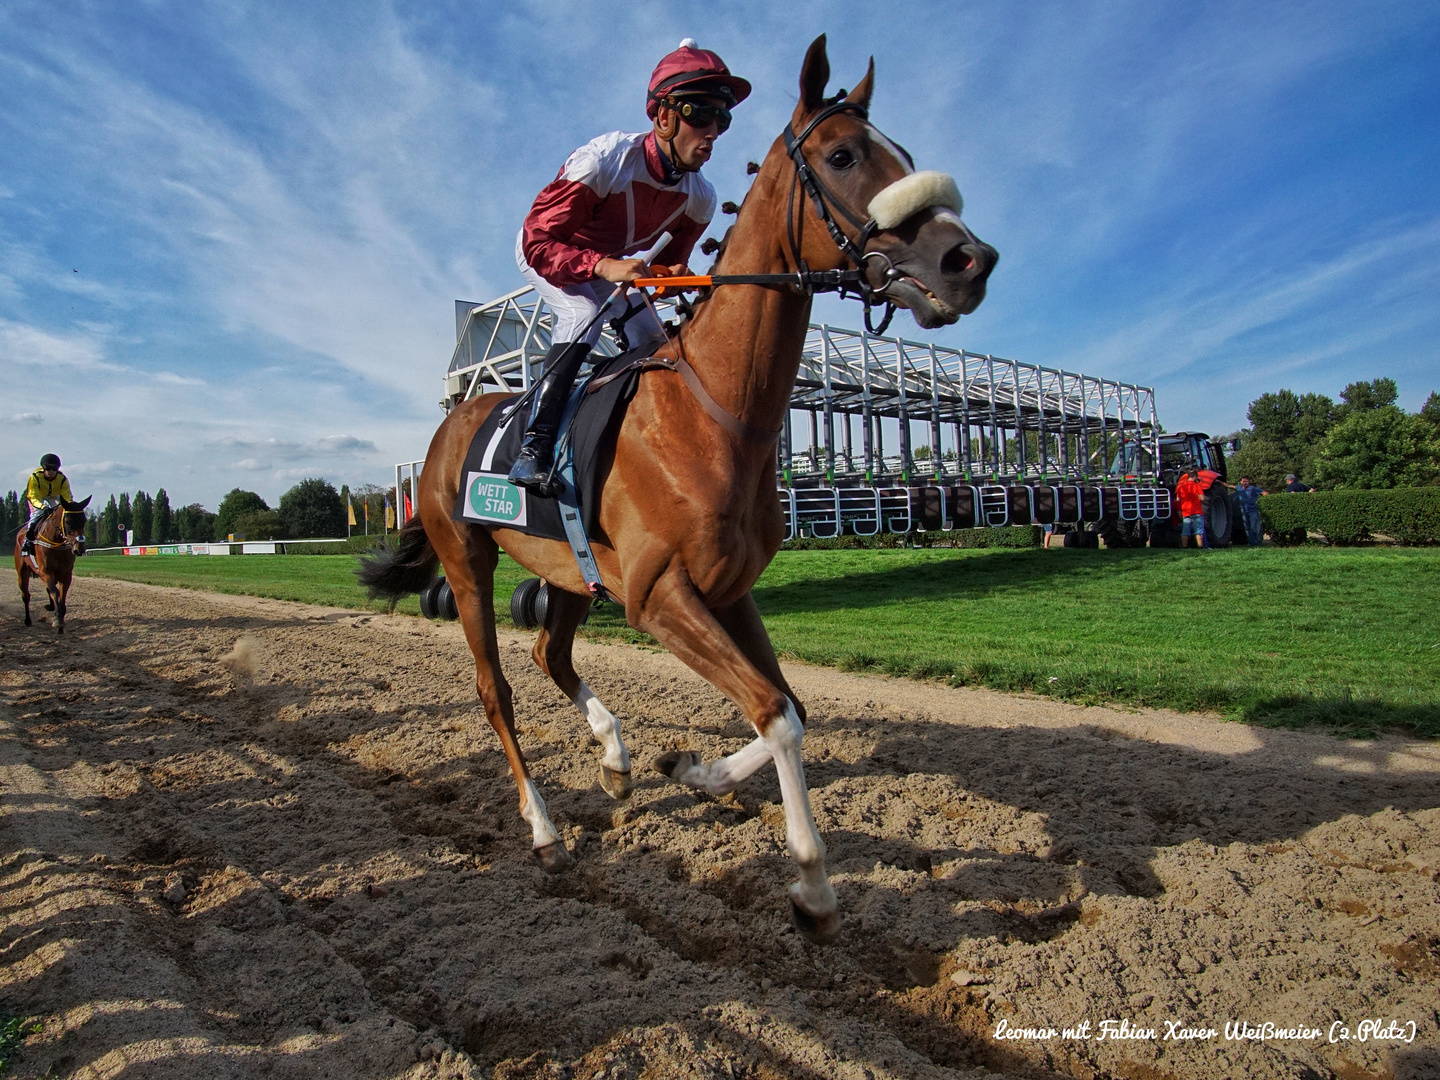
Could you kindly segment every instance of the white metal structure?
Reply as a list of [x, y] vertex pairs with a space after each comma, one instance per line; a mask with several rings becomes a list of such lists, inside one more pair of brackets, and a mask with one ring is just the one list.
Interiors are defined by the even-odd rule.
[[[1122, 444], [1156, 447], [1160, 429], [1151, 388], [969, 351], [811, 323], [792, 399], [792, 409], [778, 448], [781, 480], [798, 486], [908, 483], [925, 479], [984, 479], [1017, 483], [1078, 480], [1104, 475]], [[445, 376], [444, 409], [482, 392], [528, 389], [550, 345], [550, 312], [528, 286], [484, 304], [456, 302], [457, 343]], [[608, 328], [594, 351], [603, 357], [619, 352], [614, 334]], [[674, 314], [672, 301], [657, 302], [662, 318]]]

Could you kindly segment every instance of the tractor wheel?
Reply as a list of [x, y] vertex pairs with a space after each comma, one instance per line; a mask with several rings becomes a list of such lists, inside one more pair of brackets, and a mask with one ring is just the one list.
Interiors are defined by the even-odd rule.
[[535, 596], [543, 582], [537, 578], [530, 578], [521, 582], [513, 592], [510, 605], [511, 618], [516, 627], [522, 629], [534, 629], [538, 625], [534, 612]]
[[458, 619], [458, 607], [451, 587], [446, 579], [442, 579], [436, 591], [435, 598], [435, 605], [438, 617], [447, 620], [453, 620]]
[[541, 580], [531, 599], [530, 608], [532, 623], [535, 627], [544, 627], [548, 611], [548, 583]]
[[1210, 497], [1206, 501], [1205, 526], [1208, 545], [1213, 548], [1223, 548], [1231, 546], [1234, 521], [1231, 512], [1230, 490], [1217, 481]]

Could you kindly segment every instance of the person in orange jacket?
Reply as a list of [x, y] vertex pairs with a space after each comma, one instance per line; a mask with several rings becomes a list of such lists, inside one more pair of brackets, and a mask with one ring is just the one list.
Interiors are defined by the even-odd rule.
[[1190, 538], [1194, 536], [1197, 548], [1204, 546], [1205, 529], [1204, 506], [1204, 489], [1200, 486], [1198, 465], [1192, 464], [1187, 473], [1176, 485], [1175, 493], [1180, 509], [1182, 519], [1181, 530], [1181, 547], [1188, 547]]

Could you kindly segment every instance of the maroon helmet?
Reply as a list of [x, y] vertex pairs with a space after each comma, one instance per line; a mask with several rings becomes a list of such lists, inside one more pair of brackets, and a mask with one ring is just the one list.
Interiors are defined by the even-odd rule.
[[733, 75], [718, 54], [698, 47], [693, 39], [685, 38], [677, 49], [664, 57], [657, 65], [650, 79], [646, 111], [651, 120], [656, 117], [661, 101], [666, 98], [686, 94], [704, 94], [722, 97], [730, 105], [738, 104], [751, 94], [751, 84], [746, 80]]

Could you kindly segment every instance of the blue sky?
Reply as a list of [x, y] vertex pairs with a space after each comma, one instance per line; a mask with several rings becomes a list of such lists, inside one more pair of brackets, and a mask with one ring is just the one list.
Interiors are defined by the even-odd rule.
[[[7, 0], [0, 10], [0, 486], [19, 485], [42, 451], [60, 452], [79, 493], [167, 488], [173, 501], [215, 503], [233, 485], [274, 498], [304, 475], [381, 483], [394, 462], [420, 456], [441, 416], [436, 404], [454, 336], [453, 300], [483, 300], [518, 287], [512, 240], [530, 201], [574, 147], [605, 130], [643, 128], [643, 88], [653, 63], [688, 34], [756, 84], [706, 171], [725, 200], [743, 196], [746, 160], [761, 157], [793, 109], [800, 58], [814, 34], [828, 31], [836, 84], [854, 85], [872, 53], [878, 67], [873, 119], [928, 167], [955, 173], [965, 197], [967, 222], [1003, 255], [984, 306], [935, 341], [1154, 386], [1165, 426], [1225, 432], [1243, 424], [1247, 401], [1279, 386], [1336, 394], [1350, 380], [1390, 375], [1413, 410], [1440, 379], [1440, 7], [1423, 3], [633, 3], [66, 3]], [[816, 316], [854, 326], [860, 312], [825, 303]], [[927, 338], [903, 313], [896, 327], [908, 337]]]

